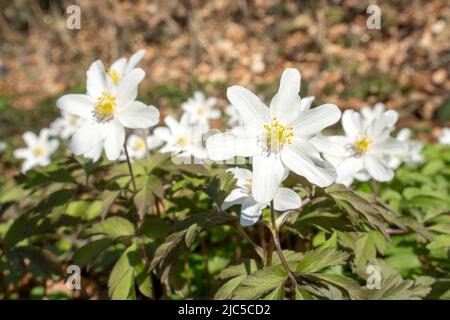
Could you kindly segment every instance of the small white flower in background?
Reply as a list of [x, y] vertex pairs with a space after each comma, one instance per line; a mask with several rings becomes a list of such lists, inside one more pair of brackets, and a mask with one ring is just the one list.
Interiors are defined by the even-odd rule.
[[19, 148], [14, 151], [14, 157], [18, 159], [23, 159], [25, 160], [22, 166], [22, 172], [24, 173], [36, 166], [48, 166], [51, 162], [50, 156], [55, 152], [59, 145], [58, 141], [54, 139], [50, 139], [50, 131], [47, 129], [42, 129], [38, 137], [32, 132], [27, 132], [23, 134], [23, 138], [26, 144], [27, 148]]
[[387, 128], [393, 130], [398, 119], [398, 113], [393, 110], [385, 110], [385, 105], [382, 103], [376, 103], [372, 108], [367, 106], [363, 107], [361, 110], [361, 114], [363, 118], [366, 127], [370, 124], [374, 119], [384, 118], [382, 120], [385, 124]]
[[444, 144], [450, 145], [450, 128], [444, 128], [442, 131], [442, 133], [439, 139], [439, 143]]
[[51, 135], [59, 137], [65, 140], [66, 139], [70, 138], [83, 123], [83, 119], [75, 115], [68, 114], [67, 112], [62, 112], [62, 116], [54, 120], [50, 125]]
[[199, 91], [195, 91], [192, 98], [190, 98], [185, 102], [181, 106], [184, 111], [189, 114], [191, 124], [194, 124], [204, 126], [209, 129], [209, 119], [216, 119], [220, 118], [221, 112], [214, 107], [217, 103], [217, 99], [212, 97], [206, 98], [204, 94]]
[[[157, 148], [162, 145], [163, 141], [155, 136], [151, 135], [146, 136], [146, 142], [142, 135], [136, 134], [131, 134], [127, 139], [126, 146], [127, 144], [127, 149], [130, 159], [141, 159], [145, 157], [147, 150], [153, 150]], [[126, 156], [121, 157], [121, 160], [126, 160]]]
[[163, 141], [165, 144], [159, 151], [163, 153], [171, 153], [176, 156], [183, 157], [188, 157], [192, 156], [197, 159], [207, 159], [207, 154], [202, 144], [202, 141], [205, 130], [205, 126], [195, 126], [191, 125], [190, 115], [188, 113], [184, 113], [179, 122], [171, 116], [167, 116], [164, 120], [167, 127], [157, 127], [154, 131], [154, 136]]
[[0, 153], [1, 153], [7, 148], [7, 144], [5, 142], [1, 141], [0, 142]]
[[397, 154], [403, 153], [407, 151], [407, 146], [402, 142], [394, 138], [389, 137], [392, 125], [391, 122], [386, 123], [386, 118], [383, 114], [377, 118], [375, 118], [367, 125], [364, 118], [358, 112], [351, 110], [346, 110], [342, 117], [342, 126], [346, 135], [344, 136], [334, 136], [328, 137], [329, 144], [316, 145], [324, 155], [324, 157], [335, 165], [338, 176], [336, 182], [348, 185], [355, 179], [364, 181], [371, 177], [378, 181], [388, 181], [392, 179], [395, 174], [388, 164], [391, 157]]
[[402, 128], [404, 129], [400, 130], [396, 137], [396, 139], [406, 144], [407, 148], [406, 152], [402, 152], [397, 154], [393, 154], [389, 162], [389, 166], [394, 169], [398, 168], [402, 163], [412, 164], [421, 163], [425, 160], [421, 152], [423, 145], [419, 141], [411, 140], [411, 136], [412, 134], [411, 130], [407, 128]]
[[227, 116], [229, 117], [227, 121], [227, 125], [230, 127], [242, 126], [245, 124], [244, 123], [237, 110], [232, 104], [228, 104], [230, 105], [226, 106], [224, 111]]
[[87, 94], [68, 94], [58, 99], [57, 106], [62, 110], [72, 115], [78, 116], [83, 119], [83, 125], [76, 130], [71, 139], [70, 148], [75, 155], [83, 155], [96, 161], [100, 158], [103, 148], [109, 160], [117, 160], [121, 153], [125, 140], [125, 128], [140, 129], [145, 129], [157, 124], [159, 120], [159, 111], [153, 106], [148, 106], [141, 102], [135, 100], [137, 96], [137, 89], [145, 74], [143, 70], [138, 68], [132, 70], [115, 86], [110, 78], [106, 74], [102, 62], [98, 60], [92, 64], [87, 72]]
[[227, 96], [231, 103], [236, 107], [246, 126], [237, 127], [228, 132], [213, 135], [207, 139], [206, 144], [209, 156], [213, 160], [226, 160], [235, 156], [252, 157], [253, 173], [252, 195], [257, 202], [268, 203], [273, 199], [285, 174], [285, 170], [291, 170], [307, 179], [311, 182], [321, 187], [327, 186], [334, 182], [336, 175], [334, 167], [328, 162], [322, 159], [319, 153], [310, 140], [325, 128], [335, 123], [339, 120], [341, 113], [335, 105], [327, 104], [311, 109], [302, 107], [302, 100], [298, 94], [300, 90], [300, 73], [295, 69], [286, 69], [282, 75], [278, 92], [273, 98], [269, 108], [252, 92], [240, 86], [234, 86], [227, 89]]
[[130, 57], [130, 59], [122, 58], [115, 61], [107, 71], [107, 74], [114, 84], [118, 85], [120, 81], [132, 71], [136, 68], [135, 67], [145, 55], [145, 49], [139, 50]]
[[[241, 205], [241, 211], [240, 222], [243, 227], [250, 226], [256, 223], [260, 217], [263, 209], [267, 207], [270, 203], [262, 203], [255, 201], [252, 195], [252, 185], [253, 179], [252, 172], [249, 170], [241, 168], [234, 168], [226, 170], [232, 173], [236, 179], [236, 186], [225, 199], [222, 205], [222, 211], [234, 205]], [[276, 191], [273, 201], [275, 210], [280, 211], [284, 211], [296, 209], [301, 206], [301, 199], [299, 195], [289, 188], [279, 187]]]

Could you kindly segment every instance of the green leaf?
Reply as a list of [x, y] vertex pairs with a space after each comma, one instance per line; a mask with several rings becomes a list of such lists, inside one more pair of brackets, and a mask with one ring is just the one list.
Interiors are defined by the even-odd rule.
[[303, 273], [309, 273], [316, 272], [328, 267], [337, 265], [341, 265], [345, 264], [349, 256], [346, 252], [338, 251], [332, 248], [325, 248], [306, 252], [297, 266], [296, 272]]
[[361, 234], [357, 239], [355, 245], [355, 263], [358, 267], [363, 266], [372, 261], [376, 258], [377, 253], [384, 254], [387, 244], [386, 240], [381, 233], [375, 230], [372, 230], [368, 232]]
[[125, 250], [116, 263], [113, 268], [108, 281], [108, 292], [111, 299], [116, 300], [136, 299], [136, 294], [134, 286], [135, 280], [135, 272], [133, 266], [138, 259], [136, 250], [136, 246], [137, 245], [133, 244]]
[[282, 296], [278, 291], [284, 288], [284, 283], [287, 277], [287, 271], [280, 265], [265, 268], [257, 271], [248, 276], [233, 293], [232, 299], [243, 300], [248, 300], [259, 299], [268, 296], [274, 298]]
[[415, 281], [409, 280], [404, 280], [398, 275], [389, 275], [389, 276], [382, 278], [380, 288], [371, 290], [365, 289], [369, 299], [374, 300], [416, 300], [425, 298], [431, 290], [431, 284], [435, 281], [429, 277], [418, 277]]
[[366, 295], [355, 280], [346, 277], [342, 275], [336, 274], [328, 274], [310, 273], [305, 274], [301, 274], [300, 277], [326, 286], [331, 286], [339, 290], [348, 297], [353, 300], [365, 299]]
[[436, 236], [432, 242], [427, 245], [427, 248], [430, 250], [449, 249], [450, 249], [450, 235], [438, 235], [440, 236]]
[[76, 250], [73, 255], [73, 263], [77, 265], [81, 268], [85, 267], [88, 263], [93, 261], [101, 252], [111, 245], [114, 239], [108, 238], [101, 238], [103, 239], [98, 239], [90, 242]]
[[98, 234], [103, 234], [111, 236], [112, 238], [116, 238], [126, 236], [131, 236], [135, 234], [135, 230], [132, 223], [126, 219], [118, 216], [116, 216], [97, 223], [92, 226], [83, 233], [88, 236]]

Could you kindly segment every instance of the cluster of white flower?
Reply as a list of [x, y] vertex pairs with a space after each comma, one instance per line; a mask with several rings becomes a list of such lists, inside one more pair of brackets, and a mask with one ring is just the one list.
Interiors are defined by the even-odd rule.
[[210, 128], [210, 119], [219, 119], [221, 115], [220, 111], [216, 108], [217, 98], [206, 98], [202, 92], [196, 91], [192, 97], [187, 100], [181, 107], [184, 112], [181, 116], [179, 121], [170, 116], [165, 117], [164, 122], [166, 126], [154, 129], [154, 135], [166, 144], [159, 151], [163, 153], [171, 153], [174, 158], [192, 158], [202, 160], [207, 160], [207, 153], [204, 146], [204, 138]]
[[422, 146], [419, 142], [410, 140], [411, 131], [407, 129], [401, 131], [396, 138], [390, 136], [395, 127], [398, 117], [397, 111], [389, 110], [385, 111], [384, 104], [376, 104], [372, 109], [367, 107], [363, 108], [360, 113], [353, 110], [346, 110], [342, 117], [342, 125], [345, 135], [341, 136], [319, 137], [315, 139], [314, 144], [329, 162], [336, 168], [337, 176], [336, 182], [349, 186], [354, 180], [366, 181], [371, 178], [377, 181], [388, 181], [393, 178], [395, 169], [403, 162], [410, 163], [417, 163], [424, 160], [420, 153]]
[[[424, 160], [420, 153], [422, 146], [419, 142], [410, 140], [411, 133], [409, 129], [402, 130], [396, 138], [390, 137], [398, 118], [397, 112], [390, 110], [386, 111], [383, 104], [362, 108], [361, 113], [351, 110], [345, 111], [342, 117], [342, 125], [346, 135], [325, 137], [320, 133], [323, 129], [339, 121], [341, 113], [335, 105], [325, 104], [315, 108], [311, 108], [314, 97], [299, 97], [301, 74], [295, 69], [286, 69], [281, 77], [279, 89], [268, 107], [252, 92], [240, 86], [230, 87], [227, 92], [231, 105], [226, 108], [226, 112], [230, 117], [228, 124], [233, 128], [230, 132], [216, 134], [208, 138], [206, 144], [209, 157], [213, 160], [226, 160], [236, 156], [251, 157], [253, 174], [247, 170], [236, 168], [231, 170], [237, 181], [237, 187], [225, 200], [223, 207], [225, 209], [235, 204], [241, 204], [241, 224], [246, 226], [254, 224], [260, 216], [263, 209], [273, 200], [274, 210], [283, 211], [298, 208], [301, 204], [301, 200], [296, 193], [289, 189], [282, 188], [281, 184], [290, 171], [304, 177], [312, 183], [324, 188], [335, 182], [350, 185], [354, 179], [365, 180], [372, 178], [378, 181], [387, 181], [393, 178], [394, 171], [402, 162], [416, 163]], [[282, 200], [285, 206], [279, 205]]]
[[[335, 182], [349, 185], [355, 180], [368, 180], [387, 181], [393, 178], [395, 169], [402, 163], [418, 163], [423, 161], [420, 142], [411, 140], [411, 130], [402, 129], [395, 138], [391, 136], [398, 118], [397, 112], [385, 109], [384, 104], [376, 104], [373, 108], [365, 107], [359, 112], [347, 109], [342, 116], [342, 127], [345, 135], [324, 136], [321, 131], [338, 122], [342, 113], [334, 104], [325, 104], [311, 109], [314, 97], [299, 97], [301, 75], [297, 69], [286, 69], [282, 75], [278, 91], [268, 107], [261, 99], [246, 88], [235, 86], [228, 88], [227, 96], [231, 104], [224, 108], [231, 131], [210, 135], [204, 144], [204, 137], [210, 133], [210, 121], [221, 118], [221, 113], [216, 107], [217, 99], [205, 97], [203, 93], [198, 91], [181, 106], [183, 113], [178, 121], [170, 115], [164, 118], [165, 126], [156, 127], [150, 135], [148, 130], [159, 122], [159, 110], [136, 100], [138, 87], [145, 75], [144, 70], [135, 67], [146, 51], [140, 50], [128, 59], [122, 58], [114, 62], [107, 71], [100, 60], [93, 62], [87, 72], [87, 94], [70, 94], [62, 96], [57, 103], [62, 115], [52, 123], [49, 129], [43, 129], [38, 136], [30, 132], [23, 134], [27, 148], [19, 149], [14, 152], [15, 157], [25, 160], [22, 169], [23, 173], [37, 165], [49, 165], [51, 155], [60, 144], [55, 138], [70, 139], [69, 148], [75, 155], [82, 155], [97, 161], [104, 151], [109, 160], [125, 160], [124, 149], [132, 159], [142, 159], [152, 150], [161, 147], [159, 152], [202, 160], [223, 161], [237, 156], [251, 158], [253, 172], [240, 168], [229, 169], [237, 180], [237, 186], [225, 200], [221, 209], [226, 209], [235, 204], [241, 204], [241, 223], [245, 226], [254, 224], [259, 218], [263, 209], [273, 202], [273, 207], [279, 211], [293, 210], [301, 206], [301, 199], [293, 190], [280, 187], [291, 170], [319, 187], [326, 187]], [[446, 128], [439, 142], [450, 144], [450, 129]], [[136, 130], [126, 141], [125, 127]]]

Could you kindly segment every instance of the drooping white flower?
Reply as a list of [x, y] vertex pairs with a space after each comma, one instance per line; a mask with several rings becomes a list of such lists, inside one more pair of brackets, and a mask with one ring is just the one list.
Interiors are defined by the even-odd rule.
[[227, 125], [232, 128], [238, 126], [242, 126], [245, 124], [244, 123], [237, 110], [232, 104], [230, 104], [226, 106], [224, 111], [227, 116], [228, 116]]
[[68, 114], [67, 112], [62, 112], [62, 116], [54, 120], [50, 125], [51, 135], [59, 137], [63, 139], [66, 139], [70, 138], [83, 123], [83, 119], [75, 115]]
[[367, 125], [361, 114], [352, 110], [346, 110], [342, 117], [342, 125], [346, 136], [334, 136], [328, 137], [329, 144], [322, 144], [322, 147], [318, 146], [326, 159], [333, 163], [336, 168], [338, 176], [336, 182], [348, 185], [355, 179], [366, 181], [370, 177], [378, 181], [388, 181], [392, 179], [394, 174], [392, 169], [389, 165], [389, 161], [393, 155], [406, 152], [407, 148], [403, 142], [389, 136], [391, 131], [392, 124], [390, 122], [386, 123], [386, 118], [382, 115], [374, 119]]
[[[252, 195], [252, 190], [253, 176], [251, 171], [243, 168], [234, 168], [226, 170], [233, 174], [236, 179], [236, 186], [225, 199], [222, 205], [222, 211], [234, 205], [241, 205], [241, 211], [240, 222], [243, 227], [250, 226], [256, 223], [260, 217], [263, 209], [267, 207], [270, 203], [260, 203], [255, 200]], [[284, 211], [296, 209], [301, 206], [301, 199], [299, 195], [289, 188], [279, 187], [276, 191], [273, 201], [275, 210], [280, 211]]]
[[107, 75], [112, 81], [117, 86], [123, 78], [124, 79], [129, 73], [135, 69], [135, 67], [145, 55], [145, 50], [141, 49], [136, 52], [128, 59], [123, 57], [115, 61], [107, 71]]
[[50, 156], [55, 152], [59, 145], [59, 141], [50, 138], [50, 131], [47, 129], [42, 129], [37, 137], [33, 132], [27, 132], [22, 135], [26, 145], [26, 148], [19, 148], [14, 151], [14, 157], [18, 159], [23, 159], [25, 160], [22, 166], [22, 172], [24, 173], [36, 166], [45, 166], [49, 165], [51, 161]]
[[322, 159], [319, 153], [309, 140], [325, 128], [333, 124], [339, 120], [341, 113], [335, 105], [327, 104], [311, 109], [301, 109], [302, 100], [298, 94], [300, 90], [300, 73], [295, 69], [286, 69], [282, 75], [278, 92], [273, 98], [269, 108], [255, 95], [251, 91], [239, 86], [228, 87], [227, 96], [230, 101], [237, 109], [246, 126], [237, 127], [228, 132], [213, 135], [207, 139], [206, 144], [210, 160], [222, 160], [229, 159], [235, 156], [252, 157], [253, 173], [252, 195], [257, 202], [266, 203], [273, 199], [287, 168], [307, 179], [311, 182], [321, 187], [327, 186], [334, 182], [336, 175], [334, 167], [328, 162]]
[[132, 70], [115, 86], [105, 72], [102, 62], [98, 60], [92, 64], [87, 72], [87, 94], [68, 94], [58, 99], [57, 106], [62, 110], [72, 115], [78, 116], [83, 119], [83, 125], [76, 130], [71, 139], [70, 148], [75, 155], [83, 155], [96, 161], [100, 158], [103, 148], [109, 161], [118, 159], [121, 153], [125, 139], [125, 128], [140, 129], [150, 128], [159, 122], [159, 111], [153, 106], [148, 106], [141, 102], [135, 101], [137, 94], [137, 89], [145, 74], [143, 70], [138, 68]]
[[203, 136], [205, 132], [205, 127], [199, 126], [191, 125], [190, 115], [188, 113], [184, 113], [179, 121], [168, 115], [164, 120], [167, 127], [157, 127], [154, 131], [154, 135], [166, 144], [159, 151], [163, 153], [172, 153], [172, 154], [183, 158], [192, 156], [197, 159], [204, 159], [208, 156], [202, 144]]
[[[131, 134], [127, 139], [127, 149], [130, 159], [141, 159], [145, 157], [147, 150], [153, 150], [157, 148], [162, 145], [163, 141], [157, 137], [153, 135], [148, 135], [144, 141], [144, 136], [137, 134]], [[121, 159], [125, 160], [127, 157]]]
[[384, 122], [387, 128], [393, 130], [398, 119], [398, 113], [393, 110], [385, 110], [385, 105], [382, 103], [376, 103], [372, 108], [367, 106], [363, 107], [361, 110], [361, 114], [363, 118], [365, 126], [368, 126], [374, 119], [378, 119], [382, 118], [381, 122]]
[[389, 162], [389, 166], [394, 169], [398, 168], [402, 163], [412, 164], [421, 163], [425, 160], [421, 152], [423, 146], [420, 142], [415, 140], [411, 140], [411, 136], [412, 134], [411, 130], [407, 128], [402, 128], [404, 129], [400, 130], [396, 137], [396, 139], [406, 144], [406, 152], [402, 152], [397, 154], [393, 154]]
[[209, 129], [209, 119], [218, 119], [221, 115], [219, 110], [214, 107], [217, 103], [217, 99], [212, 97], [206, 98], [204, 94], [200, 91], [196, 91], [191, 98], [182, 104], [182, 108], [185, 112], [189, 114], [190, 123], [192, 124], [204, 126]]
[[439, 143], [444, 144], [450, 145], [450, 128], [444, 128], [442, 131], [442, 133], [439, 139]]

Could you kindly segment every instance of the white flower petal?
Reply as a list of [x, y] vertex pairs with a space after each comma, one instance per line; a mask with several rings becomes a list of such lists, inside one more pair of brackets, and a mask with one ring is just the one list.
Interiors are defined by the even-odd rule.
[[173, 139], [173, 137], [169, 129], [170, 128], [164, 127], [157, 127], [159, 128], [155, 128], [153, 133], [157, 138], [162, 140], [166, 142], [174, 140]]
[[89, 158], [93, 160], [93, 162], [97, 162], [100, 158], [102, 154], [103, 148], [103, 142], [100, 142], [93, 146], [89, 151], [84, 154], [84, 157]]
[[16, 149], [13, 154], [15, 158], [20, 159], [26, 159], [31, 157], [32, 156], [32, 152], [31, 149], [27, 148], [18, 148], [20, 149]]
[[313, 145], [305, 141], [294, 141], [293, 143], [285, 146], [281, 153], [281, 159], [286, 166], [297, 174], [304, 177], [309, 181], [321, 187], [325, 187], [328, 186], [334, 182], [336, 178], [336, 172], [333, 166], [329, 162], [322, 159]]
[[95, 101], [89, 96], [84, 94], [70, 94], [62, 96], [58, 99], [56, 103], [58, 108], [62, 110], [63, 112], [67, 112], [68, 114], [78, 116], [84, 118], [88, 118], [92, 117], [92, 113], [94, 109], [95, 105]]
[[271, 117], [276, 117], [282, 123], [287, 123], [291, 122], [291, 119], [295, 119], [296, 116], [300, 110], [301, 100], [299, 95], [301, 78], [300, 72], [296, 69], [292, 68], [286, 68], [281, 76], [279, 88], [277, 94], [273, 98], [270, 104]]
[[393, 155], [407, 152], [407, 145], [404, 143], [394, 138], [390, 137], [388, 138], [382, 142], [378, 143], [374, 145], [371, 151], [372, 152], [376, 154], [388, 154]]
[[311, 109], [306, 110], [300, 114], [299, 118], [290, 124], [294, 129], [294, 137], [310, 137], [318, 134], [322, 130], [327, 127], [332, 125], [338, 121], [341, 115], [340, 111], [335, 105], [331, 104], [325, 104], [318, 107]]
[[251, 198], [247, 198], [242, 202], [240, 221], [241, 226], [245, 227], [250, 226], [256, 223], [259, 219], [262, 213], [262, 211], [267, 205], [265, 204], [256, 202], [255, 200]]
[[365, 167], [366, 167], [369, 173], [375, 180], [380, 181], [388, 181], [392, 179], [394, 175], [393, 171], [388, 165], [381, 157], [374, 155], [366, 155], [364, 158]]
[[239, 86], [233, 86], [227, 89], [227, 96], [232, 105], [237, 109], [245, 124], [252, 127], [263, 130], [263, 126], [271, 122], [269, 109], [257, 96], [247, 89]]
[[292, 189], [286, 188], [282, 187], [284, 188], [279, 188], [275, 195], [274, 200], [274, 204], [275, 210], [280, 211], [284, 211], [296, 209], [300, 207], [301, 205], [301, 199], [299, 195], [294, 191]]
[[127, 59], [125, 58], [121, 58], [117, 60], [111, 65], [110, 70], [114, 70], [120, 77], [122, 77], [124, 73], [125, 67], [127, 63]]
[[119, 158], [123, 148], [125, 140], [125, 130], [123, 126], [119, 122], [115, 121], [110, 121], [105, 128], [105, 139], [104, 146], [106, 157], [110, 160], [116, 160]]
[[310, 108], [315, 98], [314, 96], [307, 96], [309, 97], [305, 97], [301, 98], [300, 109], [300, 111], [304, 111]]
[[138, 101], [134, 101], [134, 102], [125, 107], [118, 110], [115, 114], [118, 120], [124, 127], [136, 129], [143, 129], [148, 128], [155, 125], [159, 122], [159, 118], [160, 114], [158, 109], [153, 106], [152, 105], [148, 106], [143, 103]]
[[268, 156], [260, 156], [260, 155], [253, 157], [253, 171], [252, 194], [255, 200], [261, 203], [269, 203], [274, 197], [285, 174], [285, 168], [279, 156], [275, 154], [271, 154]]
[[353, 140], [354, 140], [360, 137], [360, 136], [364, 131], [364, 125], [363, 120], [360, 114], [352, 110], [347, 110], [343, 113], [342, 118], [342, 123], [343, 131], [344, 129], [346, 135]]
[[221, 207], [223, 211], [224, 210], [225, 210], [236, 204], [241, 204], [243, 200], [249, 197], [249, 194], [244, 191], [244, 190], [240, 188], [236, 188], [231, 191], [229, 195], [225, 198], [223, 203]]
[[140, 49], [131, 56], [128, 61], [125, 68], [124, 73], [125, 74], [129, 73], [140, 61], [144, 56], [146, 51], [144, 50], [146, 49]]
[[126, 106], [130, 102], [134, 101], [136, 99], [137, 95], [138, 86], [145, 76], [145, 72], [140, 68], [136, 68], [124, 76], [119, 83], [117, 90], [117, 101], [119, 106]]
[[25, 173], [34, 167], [38, 165], [37, 160], [34, 158], [29, 158], [23, 163], [22, 168], [22, 172]]
[[37, 144], [38, 140], [38, 137], [33, 132], [29, 131], [26, 132], [22, 135], [24, 136], [22, 136], [25, 142], [28, 147], [32, 147]]
[[103, 64], [100, 60], [97, 60], [91, 64], [87, 72], [87, 92], [94, 100], [101, 96], [102, 93], [107, 91], [107, 88], [105, 74], [105, 70]]
[[74, 134], [71, 139], [69, 146], [70, 150], [76, 155], [81, 155], [89, 151], [94, 145], [98, 144], [102, 140], [102, 136], [99, 127], [94, 125], [89, 122], [78, 129]]
[[239, 127], [235, 127], [232, 131], [228, 132], [215, 134], [209, 137], [206, 141], [206, 146], [210, 159], [216, 161], [229, 159], [235, 156], [249, 157], [257, 154], [258, 152], [257, 137], [251, 128]]

